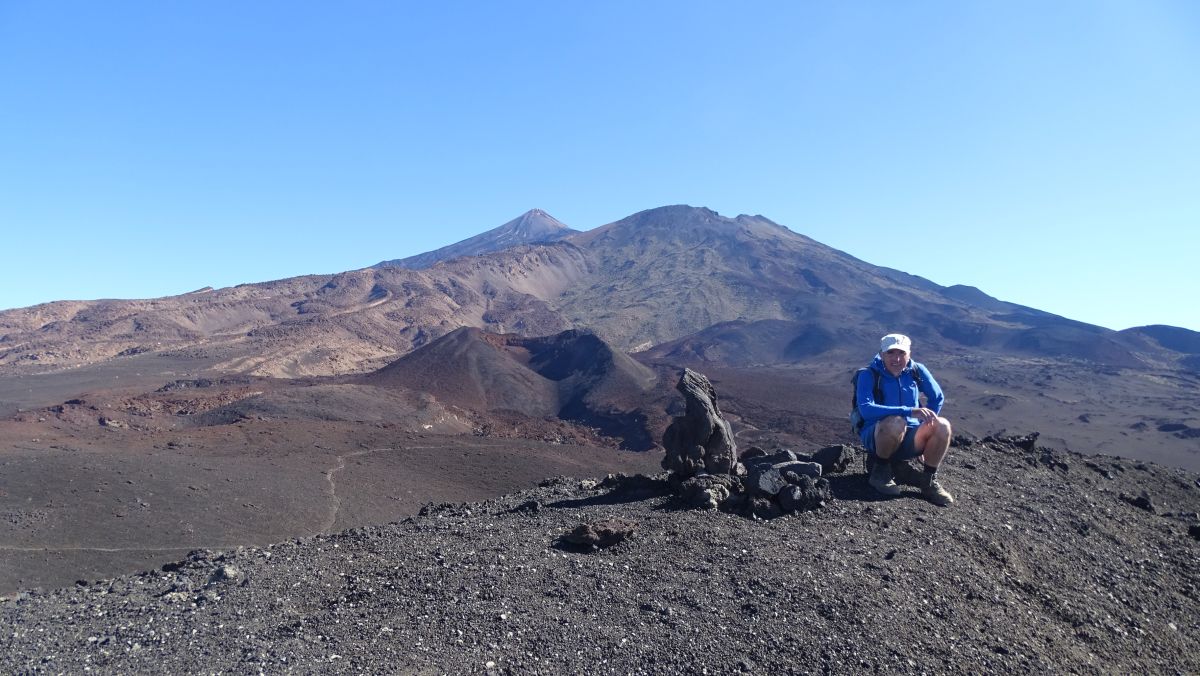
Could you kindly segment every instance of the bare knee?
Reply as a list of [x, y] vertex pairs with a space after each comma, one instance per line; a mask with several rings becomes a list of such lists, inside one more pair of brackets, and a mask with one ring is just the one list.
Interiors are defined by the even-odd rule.
[[880, 420], [877, 424], [877, 428], [880, 434], [890, 437], [900, 438], [907, 432], [907, 422], [902, 416], [890, 416]]
[[946, 418], [940, 416], [935, 418], [933, 424], [935, 427], [935, 433], [949, 437], [952, 433], [952, 426], [949, 420]]

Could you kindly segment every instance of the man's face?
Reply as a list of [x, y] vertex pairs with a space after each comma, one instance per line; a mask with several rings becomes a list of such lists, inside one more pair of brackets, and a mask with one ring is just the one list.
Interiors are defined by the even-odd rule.
[[902, 371], [907, 364], [909, 357], [908, 353], [902, 350], [893, 348], [881, 354], [887, 370], [897, 376]]

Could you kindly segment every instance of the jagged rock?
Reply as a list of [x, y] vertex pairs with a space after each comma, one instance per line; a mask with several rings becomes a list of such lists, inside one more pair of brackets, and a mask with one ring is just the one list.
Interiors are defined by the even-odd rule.
[[819, 463], [802, 461], [791, 461], [779, 463], [772, 467], [785, 475], [792, 473], [801, 476], [808, 476], [814, 478], [820, 477], [823, 472], [823, 467]]
[[746, 463], [756, 458], [764, 457], [768, 454], [767, 451], [757, 446], [751, 446], [739, 455], [739, 462]]
[[812, 457], [813, 461], [820, 464], [822, 469], [822, 475], [834, 474], [844, 472], [858, 457], [858, 452], [854, 446], [842, 444], [827, 446], [814, 453]]
[[729, 475], [698, 475], [685, 480], [680, 487], [680, 493], [681, 499], [686, 506], [696, 509], [716, 509], [724, 504], [734, 492], [740, 490], [740, 483], [736, 478]]
[[618, 496], [630, 500], [639, 500], [666, 494], [670, 491], [671, 487], [664, 476], [649, 476], [642, 474], [629, 475], [621, 474], [609, 474], [598, 484], [597, 488], [611, 491], [609, 495]]
[[1107, 479], [1111, 480], [1115, 479], [1115, 475], [1107, 469], [1092, 461], [1085, 461], [1084, 464], [1089, 468], [1102, 475]]
[[749, 474], [746, 480], [747, 489], [756, 496], [769, 498], [778, 494], [781, 489], [788, 485], [788, 481], [784, 477], [782, 471], [771, 466], [763, 465], [757, 465], [749, 470]]
[[[676, 417], [662, 437], [666, 453], [662, 463], [669, 473], [668, 483], [686, 507], [700, 509], [722, 509], [762, 519], [770, 519], [783, 514], [779, 494], [790, 486], [787, 511], [816, 508], [830, 498], [827, 480], [820, 479], [823, 492], [813, 481], [826, 471], [822, 464], [783, 447], [770, 452], [754, 445], [738, 456], [729, 423], [722, 418], [712, 384], [701, 374], [685, 368], [676, 387], [686, 398], [685, 416]], [[852, 450], [844, 460], [840, 448], [826, 456], [831, 467], [844, 469], [854, 455]]]
[[1041, 455], [1038, 459], [1039, 462], [1051, 469], [1060, 469], [1065, 472], [1069, 470], [1069, 465], [1065, 462], [1059, 459], [1058, 455], [1048, 448], [1042, 447], [1038, 449]]
[[801, 459], [798, 454], [789, 449], [780, 448], [752, 462], [756, 463], [761, 462], [766, 462], [773, 465], [786, 462], [793, 462]]
[[192, 597], [191, 593], [184, 591], [172, 591], [159, 596], [164, 603], [173, 603], [182, 602], [188, 600]]
[[667, 449], [661, 465], [667, 470], [686, 478], [703, 471], [709, 474], [732, 474], [735, 470], [736, 444], [729, 422], [723, 418], [718, 405], [716, 392], [707, 378], [701, 374], [685, 368], [676, 387], [685, 399], [685, 415], [674, 419], [663, 435], [663, 446]]
[[748, 510], [751, 516], [766, 520], [772, 519], [781, 516], [783, 512], [778, 502], [767, 497], [761, 496], [755, 496], [750, 498], [748, 506]]
[[533, 515], [538, 514], [542, 509], [542, 504], [536, 500], [528, 500], [509, 511], [512, 513], [521, 513]]
[[1190, 536], [1194, 539], [1200, 540], [1200, 524], [1194, 524], [1189, 527], [1188, 532]]
[[969, 447], [977, 441], [977, 438], [972, 435], [960, 433], [958, 434], [954, 434], [951, 440], [951, 447]]
[[1023, 436], [1011, 436], [991, 435], [983, 439], [985, 443], [989, 442], [998, 443], [1014, 446], [1023, 450], [1033, 452], [1036, 447], [1036, 442], [1041, 433], [1035, 431]]
[[824, 506], [825, 502], [833, 498], [828, 480], [823, 478], [815, 479], [808, 476], [801, 476], [798, 485], [790, 485], [781, 490], [778, 495], [779, 507], [785, 512], [805, 511], [815, 509]]
[[582, 523], [569, 532], [561, 536], [561, 540], [571, 545], [584, 548], [597, 549], [610, 547], [624, 541], [632, 536], [637, 527], [637, 523], [632, 521], [620, 519], [605, 519], [589, 523]]
[[241, 570], [232, 564], [223, 564], [215, 568], [208, 579], [207, 585], [222, 584], [233, 584], [235, 585], [244, 581], [245, 577]]
[[1156, 507], [1148, 494], [1143, 492], [1141, 495], [1135, 497], [1122, 493], [1119, 496], [1120, 499], [1136, 507], [1152, 513], [1156, 513]]

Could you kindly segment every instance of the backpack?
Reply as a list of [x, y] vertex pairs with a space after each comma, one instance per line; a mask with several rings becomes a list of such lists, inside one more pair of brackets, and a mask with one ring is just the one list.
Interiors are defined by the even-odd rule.
[[[851, 378], [852, 392], [851, 410], [849, 417], [853, 430], [856, 435], [860, 434], [865, 425], [865, 421], [858, 409], [857, 400], [858, 402], [857, 386], [859, 375], [864, 371], [870, 371], [873, 377], [874, 386], [873, 391], [874, 401], [881, 402], [883, 398], [879, 372], [869, 367], [864, 367], [857, 370]], [[911, 374], [919, 391], [922, 384], [922, 377], [916, 363], [910, 360]]]

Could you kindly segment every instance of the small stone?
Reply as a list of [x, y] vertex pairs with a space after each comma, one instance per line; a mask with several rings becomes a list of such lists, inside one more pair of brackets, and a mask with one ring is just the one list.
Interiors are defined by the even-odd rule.
[[561, 536], [560, 540], [572, 545], [596, 549], [610, 547], [630, 538], [637, 529], [637, 522], [613, 518], [580, 524], [570, 532]]
[[1143, 492], [1142, 494], [1136, 497], [1130, 496], [1124, 493], [1119, 494], [1119, 498], [1131, 505], [1152, 513], [1156, 513], [1156, 508], [1148, 494]]
[[237, 567], [230, 564], [223, 564], [214, 569], [208, 580], [207, 584], [210, 585], [221, 583], [230, 584], [236, 584], [245, 580], [244, 575]]

